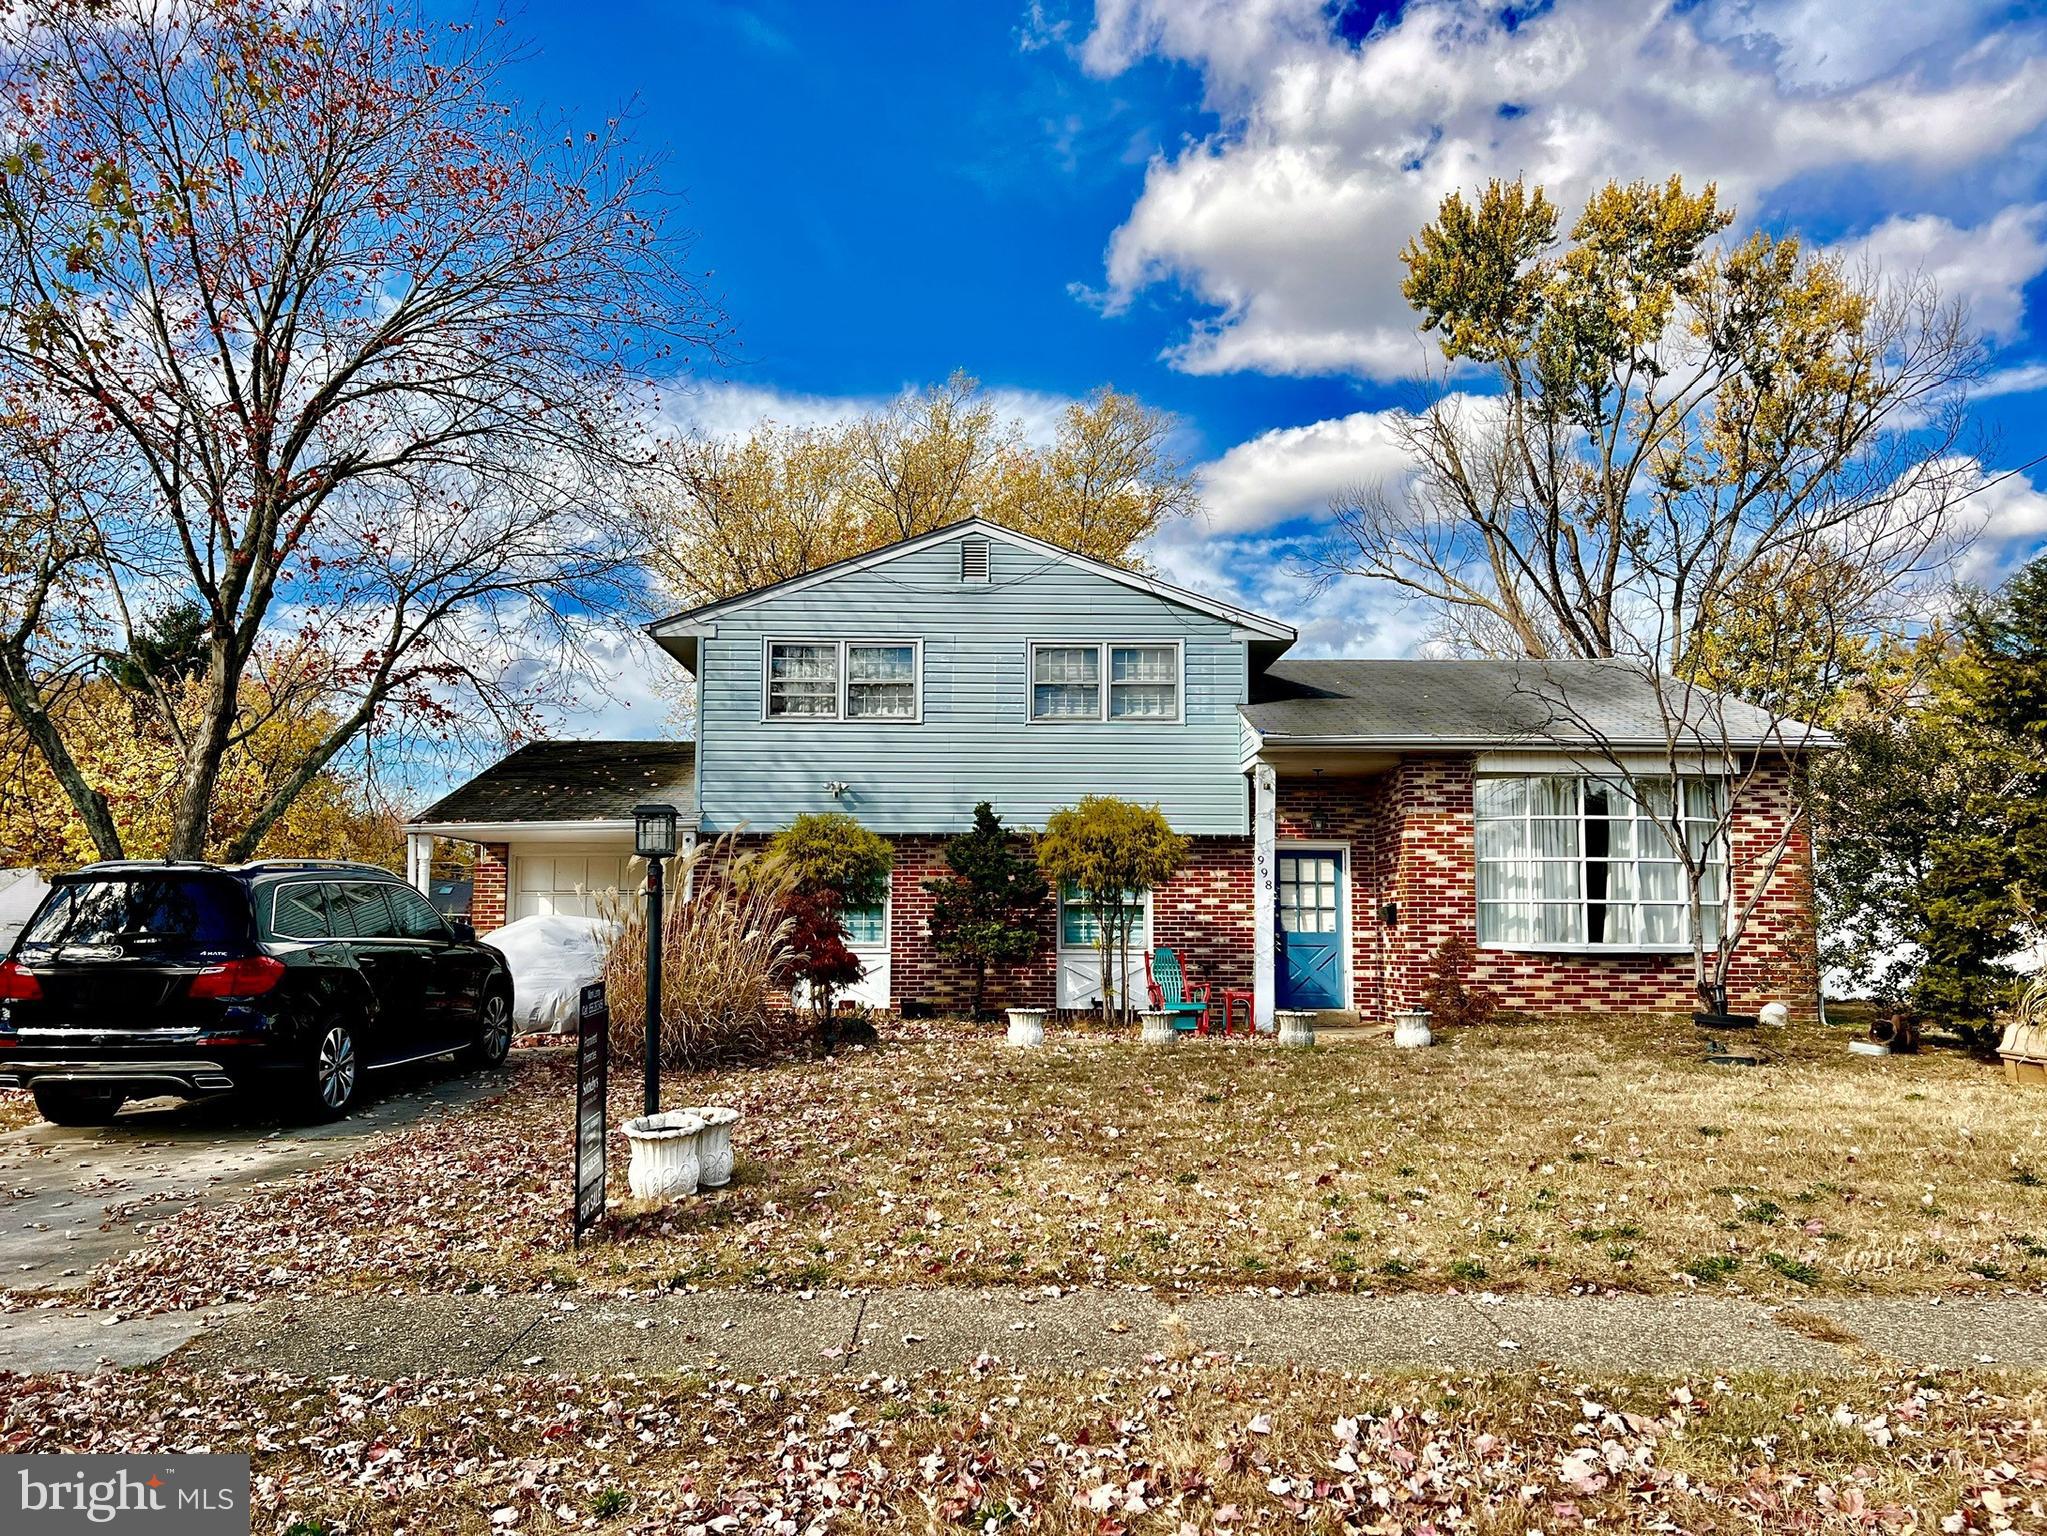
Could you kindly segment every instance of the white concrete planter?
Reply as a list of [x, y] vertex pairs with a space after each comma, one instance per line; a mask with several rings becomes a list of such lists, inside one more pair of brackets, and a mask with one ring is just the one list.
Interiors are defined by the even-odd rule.
[[1169, 1012], [1159, 1011], [1145, 1011], [1140, 1013], [1140, 1041], [1147, 1044], [1166, 1045], [1172, 1044], [1175, 1038], [1175, 1032], [1172, 1026], [1173, 1015]]
[[1393, 1044], [1398, 1048], [1406, 1049], [1428, 1047], [1434, 1042], [1427, 1009], [1400, 1010], [1393, 1014], [1394, 1027]]
[[1038, 1047], [1045, 1043], [1045, 1023], [1049, 1010], [1036, 1008], [1011, 1008], [1006, 1010], [1008, 1019], [1006, 1041], [1012, 1047]]
[[737, 1110], [725, 1107], [707, 1106], [690, 1106], [686, 1112], [699, 1118], [704, 1124], [699, 1141], [700, 1183], [705, 1188], [719, 1188], [729, 1183], [733, 1173], [732, 1129], [741, 1117]]
[[697, 1114], [687, 1111], [673, 1111], [629, 1120], [621, 1127], [630, 1147], [628, 1182], [632, 1194], [639, 1199], [650, 1200], [695, 1194], [701, 1178], [700, 1137], [706, 1125]]
[[1275, 1010], [1274, 1017], [1277, 1034], [1277, 1043], [1283, 1046], [1312, 1047], [1315, 1042], [1315, 1013], [1310, 1010]]

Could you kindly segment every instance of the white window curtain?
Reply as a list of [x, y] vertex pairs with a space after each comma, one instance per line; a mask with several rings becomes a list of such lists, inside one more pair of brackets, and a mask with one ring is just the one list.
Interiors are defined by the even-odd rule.
[[1616, 782], [1587, 775], [1483, 776], [1475, 783], [1475, 828], [1479, 941], [1504, 947], [1675, 948], [1689, 945], [1690, 930], [1685, 870], [1671, 839], [1680, 834], [1703, 865], [1700, 892], [1706, 943], [1717, 942], [1726, 888], [1724, 848], [1718, 834], [1724, 786], [1715, 779], [1681, 779], [1682, 816], [1675, 819], [1670, 780]]
[[1110, 718], [1172, 720], [1179, 714], [1177, 651], [1172, 645], [1120, 645], [1110, 648]]
[[1095, 645], [1048, 645], [1033, 648], [1032, 709], [1033, 719], [1049, 720], [1100, 719], [1100, 648]]
[[1175, 643], [1108, 643], [1076, 644], [1054, 643], [1031, 646], [1031, 719], [1038, 721], [1086, 721], [1173, 722], [1181, 715], [1180, 653]]
[[910, 642], [772, 641], [768, 644], [765, 686], [765, 714], [772, 719], [815, 720], [916, 721], [920, 716], [917, 646]]
[[772, 642], [769, 648], [766, 713], [773, 718], [835, 718], [838, 711], [838, 646], [833, 643], [804, 643]]
[[848, 716], [853, 719], [914, 719], [916, 714], [914, 646], [853, 644], [847, 646]]

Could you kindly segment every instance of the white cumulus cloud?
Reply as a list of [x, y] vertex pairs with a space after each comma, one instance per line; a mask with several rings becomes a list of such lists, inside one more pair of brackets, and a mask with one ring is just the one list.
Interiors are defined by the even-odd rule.
[[[1400, 295], [1399, 248], [1449, 191], [1523, 173], [1569, 210], [1606, 179], [1682, 174], [1693, 184], [1717, 179], [1726, 200], [1753, 212], [1765, 193], [1803, 176], [1851, 167], [1877, 168], [1904, 190], [1981, 165], [2047, 121], [2047, 65], [2040, 27], [2029, 22], [1929, 55], [1929, 48], [1976, 19], [1973, 6], [1934, 6], [1942, 22], [1875, 23], [1867, 8], [1790, 3], [1652, 5], [1636, 0], [1567, 0], [1522, 19], [1480, 0], [1419, 0], [1356, 43], [1333, 36], [1325, 7], [1298, 0], [1099, 0], [1083, 63], [1109, 75], [1152, 53], [1198, 68], [1221, 127], [1150, 163], [1141, 195], [1108, 245], [1106, 304], [1116, 308], [1153, 283], [1178, 283], [1207, 310], [1169, 356], [1191, 372], [1354, 373], [1384, 378], [1418, 373], [1431, 358]], [[2023, 211], [2002, 235], [2023, 237]]]
[[1212, 528], [1227, 532], [1255, 530], [1301, 516], [1322, 517], [1333, 499], [1357, 488], [1404, 477], [1410, 464], [1392, 427], [1390, 412], [1364, 411], [1299, 427], [1273, 429], [1233, 447], [1199, 471], [1206, 510]]
[[1891, 217], [1860, 238], [1834, 248], [1851, 262], [1864, 261], [1889, 274], [1921, 274], [1937, 283], [1944, 296], [1967, 303], [1975, 328], [1992, 338], [2009, 339], [2022, 330], [2024, 287], [2047, 266], [2047, 202], [2005, 209], [1983, 224], [1962, 229], [1946, 219], [1930, 215]]

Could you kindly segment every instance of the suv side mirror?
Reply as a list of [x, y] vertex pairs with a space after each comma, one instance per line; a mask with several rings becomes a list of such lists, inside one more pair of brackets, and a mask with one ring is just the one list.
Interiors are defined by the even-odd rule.
[[473, 926], [467, 922], [451, 921], [450, 925], [456, 942], [468, 944], [476, 942], [478, 936]]

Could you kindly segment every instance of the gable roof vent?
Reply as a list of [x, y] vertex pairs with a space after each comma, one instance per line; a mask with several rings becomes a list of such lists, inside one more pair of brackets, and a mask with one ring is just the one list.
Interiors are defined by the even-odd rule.
[[990, 546], [988, 540], [981, 538], [971, 538], [960, 541], [960, 581], [965, 582], [975, 582], [984, 583], [990, 581]]

